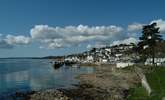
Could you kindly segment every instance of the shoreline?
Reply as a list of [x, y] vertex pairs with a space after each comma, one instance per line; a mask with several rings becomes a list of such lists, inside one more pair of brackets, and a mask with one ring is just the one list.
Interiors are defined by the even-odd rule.
[[95, 71], [94, 73], [86, 74], [82, 74], [76, 77], [74, 77], [80, 81], [79, 84], [74, 85], [75, 87], [76, 88], [62, 89], [50, 89], [42, 91], [38, 91], [24, 95], [25, 99], [26, 100], [46, 100], [46, 98], [50, 100], [58, 99], [63, 100], [98, 100], [102, 99], [107, 100], [111, 99], [120, 100], [124, 100], [129, 95], [128, 93], [130, 88], [134, 86], [140, 82], [137, 76], [134, 72], [132, 72], [129, 70], [126, 71], [121, 69], [116, 69], [115, 66], [109, 65], [102, 65], [98, 66], [93, 66], [95, 67]]

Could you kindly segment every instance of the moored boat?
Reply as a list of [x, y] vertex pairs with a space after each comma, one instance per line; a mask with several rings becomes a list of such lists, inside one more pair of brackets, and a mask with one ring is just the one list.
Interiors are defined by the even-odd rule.
[[64, 62], [66, 66], [73, 66], [71, 65], [76, 64], [76, 62], [68, 61], [66, 61]]
[[53, 65], [54, 69], [57, 69], [63, 66], [64, 63], [62, 62], [53, 62]]
[[72, 67], [75, 68], [80, 68], [80, 64], [73, 64]]

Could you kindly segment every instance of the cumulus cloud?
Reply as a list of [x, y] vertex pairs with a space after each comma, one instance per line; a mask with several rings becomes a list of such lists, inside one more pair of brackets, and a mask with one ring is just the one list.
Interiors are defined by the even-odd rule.
[[81, 35], [85, 36], [98, 35], [112, 35], [116, 33], [121, 32], [123, 29], [121, 27], [113, 26], [115, 25], [107, 26], [94, 26], [90, 27], [86, 25], [71, 26], [61, 27], [51, 27], [47, 25], [36, 25], [35, 27], [31, 29], [30, 33], [33, 39], [34, 38], [43, 39], [47, 38], [45, 39], [63, 38], [67, 36]]
[[[44, 48], [53, 49], [57, 48], [68, 47], [79, 45], [83, 43], [94, 41], [95, 41], [96, 44], [100, 42], [101, 43], [104, 45], [105, 44], [107, 44], [107, 40], [110, 43], [115, 44], [120, 44], [118, 43], [123, 42], [127, 44], [127, 42], [131, 41], [134, 42], [132, 43], [137, 42], [136, 39], [139, 35], [136, 32], [140, 31], [141, 33], [141, 30], [144, 24], [138, 23], [129, 24], [127, 29], [123, 29], [122, 27], [113, 25], [105, 26], [93, 26], [83, 25], [73, 26], [57, 27], [53, 27], [46, 25], [37, 25], [33, 27], [30, 31], [31, 38], [35, 40], [38, 40], [41, 44], [43, 49]], [[162, 19], [158, 19], [160, 20], [155, 20], [150, 22], [156, 22], [158, 23], [158, 27], [160, 27], [160, 29], [161, 33], [165, 31], [164, 24], [165, 23]], [[121, 41], [116, 41], [113, 40], [123, 40]], [[132, 37], [133, 38], [128, 38], [128, 37]], [[114, 41], [114, 42], [112, 43], [112, 41]]]
[[4, 34], [0, 34], [0, 49], [8, 49], [13, 48], [13, 46], [9, 44], [4, 40], [3, 35]]
[[128, 29], [126, 30], [131, 31], [137, 31], [141, 30], [144, 24], [137, 23], [133, 23], [133, 24], [128, 25]]
[[[64, 45], [63, 41], [64, 43], [63, 39], [45, 39], [41, 41], [40, 41], [43, 45], [39, 47], [42, 48], [51, 49], [60, 48], [64, 47]], [[65, 45], [65, 47], [66, 47], [66, 46]]]
[[89, 44], [85, 47], [88, 49], [97, 48], [101, 48], [106, 46], [106, 44], [102, 43], [98, 42], [100, 43], [90, 44]]
[[0, 49], [9, 49], [13, 48], [13, 46], [9, 44], [4, 40], [0, 39]]
[[88, 49], [94, 48], [93, 47], [93, 45], [89, 44], [85, 47]]
[[35, 27], [30, 30], [31, 37], [37, 39], [49, 39], [60, 38], [61, 36], [62, 35], [58, 32], [62, 31], [57, 27], [56, 28], [50, 27], [47, 25], [36, 25]]
[[123, 30], [123, 28], [122, 27], [114, 26], [115, 25], [107, 26], [90, 26], [92, 27], [85, 25], [72, 26], [60, 27], [51, 27], [47, 25], [36, 25], [35, 27], [31, 29], [30, 33], [32, 38], [35, 39], [36, 39], [43, 43], [46, 43], [48, 48], [57, 48], [70, 46], [75, 45], [79, 45], [77, 44], [81, 43], [94, 40], [101, 41], [108, 39], [112, 39], [120, 35]]
[[160, 33], [165, 33], [165, 21], [161, 19], [156, 20], [151, 21], [151, 23], [149, 24], [156, 22], [158, 27], [160, 27]]
[[[128, 25], [127, 29], [123, 29], [122, 27], [113, 25], [105, 26], [92, 26], [84, 25], [72, 26], [58, 27], [53, 27], [46, 25], [35, 25], [30, 31], [30, 35], [29, 37], [22, 35], [15, 36], [13, 35], [9, 35], [5, 36], [1, 34], [0, 35], [0, 48], [11, 48], [18, 45], [26, 45], [32, 42], [39, 42], [40, 44], [40, 48], [54, 49], [59, 48], [69, 47], [74, 46], [78, 46], [84, 43], [85, 44], [90, 44], [86, 48], [97, 47], [107, 44], [111, 44], [114, 45], [123, 43], [127, 44], [131, 42], [135, 43], [139, 40], [135, 39], [138, 38], [140, 34], [136, 34], [138, 33], [136, 32], [141, 33], [141, 30], [144, 24], [138, 23], [134, 23], [129, 25]], [[165, 21], [161, 19], [157, 19], [159, 20], [154, 20], [149, 23], [146, 24], [149, 24], [155, 22], [157, 23], [158, 27], [160, 27], [160, 31], [161, 33], [165, 33]], [[91, 45], [90, 43], [94, 44], [92, 45], [94, 46]]]
[[126, 38], [128, 39], [114, 41], [111, 45], [111, 46], [115, 45], [124, 44], [136, 43], [135, 44], [139, 41], [135, 38], [129, 37], [131, 38]]
[[11, 49], [15, 46], [20, 45], [25, 45], [29, 44], [31, 39], [29, 38], [31, 37], [20, 36], [22, 35], [17, 36], [11, 35], [3, 36], [5, 35], [0, 34], [0, 48], [3, 49]]
[[[127, 29], [129, 32], [142, 30], [142, 28], [145, 24], [135, 23], [128, 25], [128, 28]], [[156, 22], [158, 27], [160, 27], [160, 33], [165, 33], [165, 20], [161, 19], [157, 19], [159, 20], [154, 20], [149, 23], [150, 24], [154, 23], [155, 22]], [[146, 25], [147, 25], [148, 24], [146, 24]]]
[[18, 36], [8, 35], [7, 34], [6, 39], [4, 39], [8, 44], [13, 45], [20, 45], [29, 44], [30, 42], [30, 38], [29, 37], [21, 36], [22, 35]]

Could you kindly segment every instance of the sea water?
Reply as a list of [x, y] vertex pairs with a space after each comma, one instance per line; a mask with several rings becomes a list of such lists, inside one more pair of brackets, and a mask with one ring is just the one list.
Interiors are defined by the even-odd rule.
[[78, 82], [79, 81], [75, 79], [76, 76], [83, 73], [91, 73], [95, 70], [93, 68], [89, 67], [85, 67], [75, 68], [68, 66], [64, 66], [58, 69], [54, 69], [51, 63], [50, 64], [51, 60], [45, 59], [0, 59], [0, 97], [3, 97], [1, 96], [12, 94], [16, 92], [36, 91], [41, 90], [55, 88], [65, 88], [72, 87], [73, 84], [77, 84]]

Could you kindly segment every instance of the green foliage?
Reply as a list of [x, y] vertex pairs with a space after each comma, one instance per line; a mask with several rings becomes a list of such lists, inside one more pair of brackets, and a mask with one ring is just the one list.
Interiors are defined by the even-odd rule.
[[155, 52], [155, 48], [156, 44], [162, 41], [163, 40], [161, 35], [159, 33], [159, 28], [158, 28], [156, 23], [153, 23], [150, 25], [143, 26], [142, 35], [143, 36], [139, 37], [140, 41], [138, 44], [138, 49], [136, 50], [140, 53], [139, 54], [143, 55], [141, 57], [145, 58], [150, 57], [154, 58], [153, 59], [153, 63], [154, 65]]
[[147, 74], [146, 73], [146, 77], [151, 87], [151, 88], [153, 91], [151, 96], [154, 98], [158, 98], [163, 99], [161, 98], [165, 97], [165, 77], [164, 79], [165, 73], [165, 68], [163, 67], [159, 67], [157, 68], [152, 72]]
[[150, 96], [149, 97], [146, 91], [141, 85], [137, 85], [136, 87], [130, 89], [129, 94], [130, 94], [127, 99], [128, 100], [162, 100], [163, 97], [165, 97], [165, 77], [164, 79], [165, 73], [165, 67], [157, 67], [156, 69], [149, 73], [146, 73], [146, 77], [149, 84], [152, 90], [152, 92]]
[[158, 57], [165, 57], [165, 41], [161, 41], [161, 42], [156, 44], [155, 50], [157, 58]]
[[129, 90], [130, 95], [128, 96], [127, 100], [149, 100], [150, 97], [148, 95], [145, 89], [141, 86], [136, 86], [138, 87], [132, 88]]

